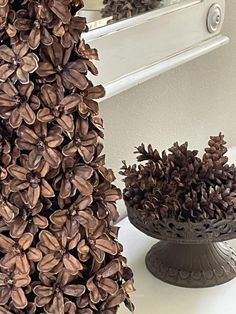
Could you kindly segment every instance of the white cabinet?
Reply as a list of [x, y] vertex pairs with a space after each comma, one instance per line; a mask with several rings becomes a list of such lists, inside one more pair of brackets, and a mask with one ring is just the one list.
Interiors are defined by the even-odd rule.
[[85, 38], [90, 45], [98, 49], [100, 56], [100, 60], [97, 64], [100, 73], [98, 78], [92, 79], [96, 83], [102, 83], [105, 87], [107, 91], [107, 98], [119, 93], [177, 66], [189, 61], [213, 50], [227, 43], [229, 39], [220, 33], [223, 24], [225, 11], [225, 0], [185, 0], [172, 5], [143, 14], [108, 26], [93, 30], [85, 34]]

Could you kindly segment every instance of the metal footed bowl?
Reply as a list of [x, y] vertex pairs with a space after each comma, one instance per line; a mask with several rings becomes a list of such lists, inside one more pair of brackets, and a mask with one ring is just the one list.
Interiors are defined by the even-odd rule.
[[236, 277], [236, 253], [225, 241], [236, 238], [236, 216], [234, 219], [216, 220], [206, 220], [196, 223], [190, 222], [178, 222], [172, 219], [144, 223], [140, 217], [139, 212], [127, 206], [128, 210], [128, 216], [131, 223], [138, 229], [149, 236], [162, 240], [153, 246], [146, 256], [146, 265], [149, 271], [156, 277], [170, 284], [183, 287], [194, 288], [200, 288], [216, 286], [227, 282]]

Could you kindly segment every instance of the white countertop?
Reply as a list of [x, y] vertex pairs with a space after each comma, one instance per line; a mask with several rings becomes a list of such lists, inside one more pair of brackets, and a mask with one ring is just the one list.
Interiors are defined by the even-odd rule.
[[[133, 227], [126, 218], [119, 223], [120, 228], [120, 235], [119, 239], [124, 247], [124, 255], [128, 258], [129, 266], [133, 269], [135, 277], [135, 287], [137, 291], [131, 295], [132, 300], [136, 307], [135, 314], [236, 314], [236, 279], [218, 287], [199, 289], [188, 289], [172, 286], [157, 279], [150, 274], [146, 268], [145, 263], [145, 256], [151, 247], [157, 240], [148, 237]], [[123, 314], [128, 314], [129, 312], [123, 305], [118, 313]], [[236, 250], [236, 239], [229, 242]]]

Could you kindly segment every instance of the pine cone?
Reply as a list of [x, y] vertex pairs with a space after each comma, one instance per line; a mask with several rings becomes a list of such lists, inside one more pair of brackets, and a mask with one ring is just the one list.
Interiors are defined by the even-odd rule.
[[205, 149], [205, 153], [203, 157], [203, 160], [206, 162], [211, 162], [215, 165], [225, 165], [223, 164], [227, 163], [228, 159], [225, 155], [227, 151], [227, 149], [224, 145], [227, 143], [224, 140], [224, 134], [223, 136], [220, 132], [219, 136], [211, 136], [209, 142], [208, 141], [209, 148], [207, 148]]
[[82, 40], [81, 34], [88, 30], [85, 19], [76, 15], [83, 6], [83, 0], [1, 0], [0, 5], [0, 133], [0, 313], [6, 314], [63, 313], [116, 313], [122, 301], [132, 312], [134, 308], [128, 294], [133, 291], [133, 272], [128, 268], [126, 259], [121, 255], [123, 248], [117, 239], [119, 228], [114, 225], [119, 216], [115, 203], [121, 196], [121, 192], [112, 183], [115, 178], [112, 170], [105, 167], [105, 157], [102, 153], [103, 122], [99, 115], [98, 99], [106, 95], [102, 85], [94, 86], [87, 76], [90, 71], [95, 76], [98, 72], [91, 60], [98, 60], [97, 50], [92, 48]]
[[112, 21], [115, 21], [132, 17], [137, 15], [158, 8], [160, 5], [160, 1], [162, 0], [104, 0], [104, 2], [103, 2], [105, 6], [101, 11], [102, 15], [102, 17], [108, 17], [113, 16]]
[[187, 142], [182, 145], [175, 143], [169, 150], [170, 154], [163, 153], [161, 155], [149, 145], [147, 151], [143, 143], [137, 150], [138, 155], [137, 160], [142, 161], [146, 160], [146, 164], [127, 166], [125, 162], [120, 173], [125, 176], [124, 180], [126, 187], [123, 195], [128, 207], [137, 212], [144, 222], [159, 220], [167, 218], [175, 219], [178, 221], [186, 221], [190, 220], [194, 222], [206, 219], [222, 219], [235, 217], [236, 211], [236, 169], [235, 165], [229, 166], [225, 154], [227, 150], [225, 146], [224, 136], [220, 133], [218, 137], [211, 137], [209, 144], [210, 148], [206, 148], [206, 152], [201, 160], [197, 155], [197, 150], [189, 151]]

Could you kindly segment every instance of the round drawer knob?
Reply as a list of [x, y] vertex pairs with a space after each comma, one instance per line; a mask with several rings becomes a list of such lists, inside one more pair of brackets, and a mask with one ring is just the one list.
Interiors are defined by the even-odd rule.
[[220, 26], [221, 25], [222, 17], [222, 13], [221, 8], [219, 4], [213, 4], [210, 8], [208, 13], [207, 22], [207, 27], [209, 32], [212, 33], [216, 32]]

